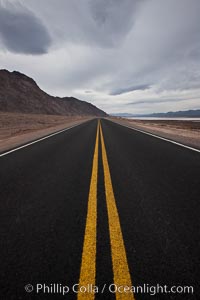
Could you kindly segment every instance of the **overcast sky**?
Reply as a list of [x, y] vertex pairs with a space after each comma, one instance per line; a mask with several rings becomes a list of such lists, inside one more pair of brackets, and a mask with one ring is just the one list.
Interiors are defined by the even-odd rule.
[[16, 70], [22, 72], [35, 79], [39, 86], [48, 93], [58, 96], [73, 96], [91, 102], [109, 113], [123, 112], [136, 113], [162, 112], [200, 108], [200, 0], [80, 0], [0, 0], [0, 69], [6, 68], [11, 71]]

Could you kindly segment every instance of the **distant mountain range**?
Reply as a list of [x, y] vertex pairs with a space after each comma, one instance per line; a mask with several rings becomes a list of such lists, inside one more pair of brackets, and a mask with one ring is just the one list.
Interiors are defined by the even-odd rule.
[[173, 112], [172, 111], [165, 113], [161, 113], [143, 114], [134, 114], [124, 113], [112, 114], [112, 116], [125, 117], [148, 117], [165, 118], [178, 118], [178, 117], [182, 118], [186, 117], [191, 118], [200, 118], [200, 109], [198, 109], [196, 110], [179, 111]]
[[87, 102], [71, 97], [66, 97], [62, 98], [50, 96], [39, 88], [35, 81], [27, 76], [16, 71], [12, 72], [5, 70], [0, 70], [0, 111], [39, 114], [65, 115], [68, 116], [106, 116], [107, 114], [103, 111], [99, 109], [95, 106]]

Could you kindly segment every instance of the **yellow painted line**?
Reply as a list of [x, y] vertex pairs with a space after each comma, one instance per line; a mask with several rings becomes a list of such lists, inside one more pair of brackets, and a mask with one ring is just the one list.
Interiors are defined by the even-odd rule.
[[[100, 132], [101, 140], [102, 154], [104, 174], [105, 188], [107, 208], [108, 212], [109, 226], [110, 240], [111, 246], [112, 264], [113, 268], [114, 282], [117, 286], [126, 286], [131, 287], [132, 285], [131, 278], [128, 265], [124, 243], [121, 229], [120, 222], [113, 190], [112, 182], [109, 167], [106, 151], [101, 124], [100, 126]], [[116, 300], [131, 300], [135, 299], [132, 293], [128, 293], [122, 292], [124, 293], [116, 292]]]
[[[90, 284], [95, 285], [96, 275], [96, 245], [97, 229], [96, 231], [97, 223], [97, 191], [98, 169], [98, 156], [99, 134], [99, 121], [98, 123], [97, 130], [95, 147], [93, 159], [92, 173], [91, 176], [90, 186], [88, 202], [87, 216], [86, 223], [84, 240], [82, 256], [81, 270], [80, 273], [79, 286], [83, 286], [87, 287], [89, 283]], [[96, 294], [89, 292], [85, 293], [78, 293], [78, 300], [93, 300]]]

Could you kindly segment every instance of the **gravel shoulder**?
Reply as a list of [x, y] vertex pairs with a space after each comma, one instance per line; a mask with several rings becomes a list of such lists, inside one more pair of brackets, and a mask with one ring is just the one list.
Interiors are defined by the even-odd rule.
[[171, 120], [137, 120], [118, 118], [110, 118], [110, 120], [114, 121], [123, 125], [129, 126], [134, 128], [143, 130], [150, 133], [181, 143], [195, 148], [200, 149], [200, 121], [193, 121]]

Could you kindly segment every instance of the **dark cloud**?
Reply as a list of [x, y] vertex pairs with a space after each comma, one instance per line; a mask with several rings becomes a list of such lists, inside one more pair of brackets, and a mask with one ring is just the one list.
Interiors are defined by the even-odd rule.
[[114, 95], [119, 95], [130, 92], [139, 90], [143, 91], [150, 88], [151, 86], [148, 84], [141, 84], [143, 85], [139, 85], [126, 88], [120, 88], [115, 90], [110, 93], [110, 95], [116, 96]]
[[[167, 98], [161, 99], [163, 98], [153, 99], [149, 99], [139, 100], [132, 102], [131, 102], [126, 105], [135, 105], [152, 104], [168, 103], [172, 102], [174, 103], [175, 102], [182, 102], [188, 100], [188, 96], [187, 98], [185, 97], [180, 97], [182, 98], [175, 97], [177, 98], [171, 97], [173, 98]], [[199, 99], [198, 95], [197, 97], [190, 97], [194, 99]]]
[[6, 49], [12, 52], [18, 53], [33, 54], [41, 54], [46, 53], [51, 43], [51, 39], [49, 34], [47, 30], [40, 20], [30, 11], [26, 9], [26, 8], [19, 4], [16, 6], [10, 4], [4, 7], [0, 2], [0, 38], [4, 45]]
[[78, 45], [87, 45], [88, 48], [97, 47], [105, 50], [115, 48], [113, 49], [119, 48], [126, 39], [132, 28], [136, 20], [136, 16], [140, 5], [144, 0], [77, 0], [70, 1], [62, 0], [56, 1], [58, 0], [21, 0], [27, 6], [40, 15], [50, 31], [54, 42], [59, 48], [64, 42], [69, 42]]

